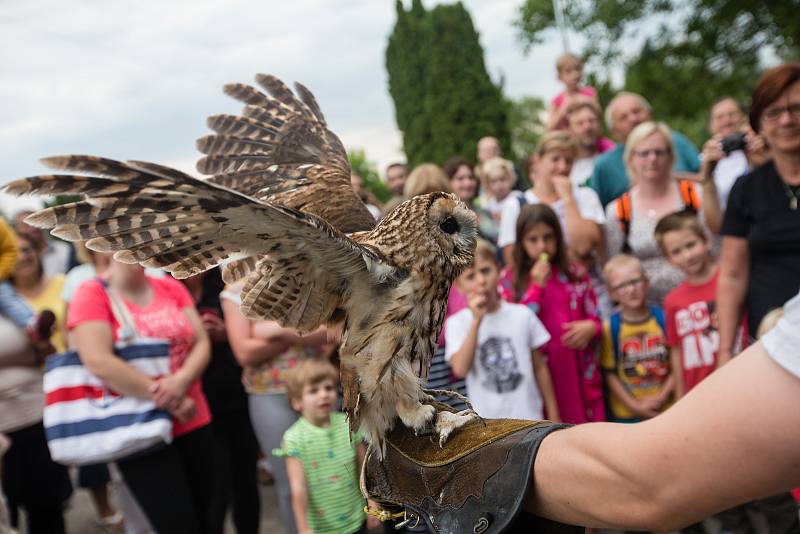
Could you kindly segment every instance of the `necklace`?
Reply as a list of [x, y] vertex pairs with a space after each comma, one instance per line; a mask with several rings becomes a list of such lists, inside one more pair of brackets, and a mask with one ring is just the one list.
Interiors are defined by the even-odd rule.
[[800, 199], [798, 193], [800, 190], [800, 185], [792, 186], [782, 181], [784, 188], [789, 199], [789, 206], [791, 210], [798, 210]]

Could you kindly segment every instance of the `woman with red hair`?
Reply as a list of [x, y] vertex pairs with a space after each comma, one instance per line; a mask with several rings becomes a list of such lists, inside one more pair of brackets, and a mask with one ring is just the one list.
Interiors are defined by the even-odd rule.
[[749, 117], [752, 128], [763, 136], [774, 158], [738, 179], [731, 190], [721, 230], [722, 249], [717, 298], [720, 336], [719, 349], [720, 360], [725, 361], [732, 356], [737, 326], [744, 311], [748, 314], [749, 332], [755, 333], [762, 319], [770, 310], [780, 307], [794, 295], [800, 285], [800, 174], [800, 63], [791, 63], [772, 68], [764, 73], [754, 90]]

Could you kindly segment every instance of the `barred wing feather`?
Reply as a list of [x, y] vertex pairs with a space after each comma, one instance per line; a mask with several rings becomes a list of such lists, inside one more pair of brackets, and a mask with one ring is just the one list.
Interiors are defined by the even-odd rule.
[[371, 276], [370, 271], [383, 262], [375, 252], [359, 245], [320, 217], [291, 208], [263, 202], [214, 183], [197, 179], [174, 169], [144, 162], [122, 162], [90, 156], [64, 156], [42, 160], [46, 164], [61, 170], [81, 172], [88, 175], [55, 175], [37, 176], [12, 182], [4, 188], [11, 194], [75, 194], [87, 196], [84, 200], [43, 210], [30, 216], [27, 221], [34, 226], [52, 229], [52, 234], [68, 240], [86, 240], [89, 248], [101, 251], [116, 251], [115, 257], [121, 261], [166, 269], [177, 278], [192, 276], [231, 258], [246, 264], [248, 272], [242, 295], [244, 314], [276, 320], [286, 326], [309, 332], [330, 318], [355, 276]]
[[268, 94], [246, 84], [228, 84], [224, 89], [227, 94], [246, 104], [241, 115], [216, 115], [208, 118], [208, 127], [216, 133], [200, 138], [197, 142], [198, 150], [207, 155], [198, 161], [197, 167], [200, 172], [210, 176], [207, 180], [269, 203], [278, 204], [318, 216], [344, 233], [373, 229], [374, 219], [350, 185], [350, 168], [345, 149], [338, 137], [328, 129], [323, 115], [312, 93], [299, 83], [295, 85], [299, 99], [279, 78], [260, 73], [255, 80]]

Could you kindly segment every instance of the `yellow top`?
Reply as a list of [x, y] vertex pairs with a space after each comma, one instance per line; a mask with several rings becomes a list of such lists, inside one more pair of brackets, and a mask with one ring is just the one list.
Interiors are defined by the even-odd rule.
[[0, 280], [5, 280], [9, 278], [14, 271], [18, 253], [14, 233], [5, 221], [0, 217]]
[[[600, 362], [603, 369], [608, 372], [613, 372], [620, 380], [627, 391], [635, 398], [649, 397], [659, 394], [671, 371], [670, 366], [669, 353], [666, 343], [666, 337], [655, 317], [651, 316], [645, 321], [638, 323], [620, 322], [618, 356], [615, 358], [609, 320], [604, 320]], [[636, 417], [613, 393], [609, 401], [612, 414], [616, 418], [627, 419]], [[666, 402], [662, 410], [667, 408], [672, 402]]]
[[54, 313], [56, 320], [54, 330], [51, 341], [56, 350], [60, 352], [66, 351], [67, 348], [64, 336], [66, 315], [65, 305], [62, 294], [65, 278], [64, 274], [57, 274], [50, 279], [46, 287], [40, 294], [33, 298], [25, 298], [26, 301], [37, 314], [46, 309], [50, 310]]

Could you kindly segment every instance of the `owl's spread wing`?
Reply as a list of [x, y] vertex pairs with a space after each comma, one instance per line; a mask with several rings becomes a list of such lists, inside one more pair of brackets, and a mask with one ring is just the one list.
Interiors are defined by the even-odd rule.
[[229, 258], [244, 258], [255, 264], [244, 285], [242, 310], [247, 315], [276, 320], [286, 326], [308, 331], [327, 321], [355, 276], [371, 276], [372, 271], [387, 268], [375, 252], [358, 244], [317, 216], [293, 209], [261, 202], [240, 193], [163, 166], [142, 162], [123, 162], [88, 156], [65, 156], [43, 159], [44, 164], [60, 169], [81, 172], [89, 175], [47, 175], [18, 180], [7, 185], [5, 190], [12, 194], [72, 194], [87, 195], [85, 200], [46, 209], [28, 217], [28, 223], [45, 228], [53, 228], [52, 234], [68, 240], [86, 240], [89, 248], [100, 251], [116, 251], [115, 258], [124, 262], [165, 269], [180, 279], [204, 271]]
[[214, 115], [207, 120], [208, 126], [216, 133], [199, 139], [196, 147], [207, 156], [199, 160], [197, 167], [200, 172], [210, 176], [210, 181], [272, 204], [277, 204], [319, 216], [340, 231], [347, 233], [374, 228], [375, 221], [351, 186], [350, 167], [345, 149], [338, 137], [329, 128], [312, 93], [300, 84], [295, 84], [297, 96], [279, 79], [271, 75], [259, 74], [255, 80], [270, 96], [246, 84], [228, 84], [224, 89], [227, 94], [246, 104], [241, 115]]

